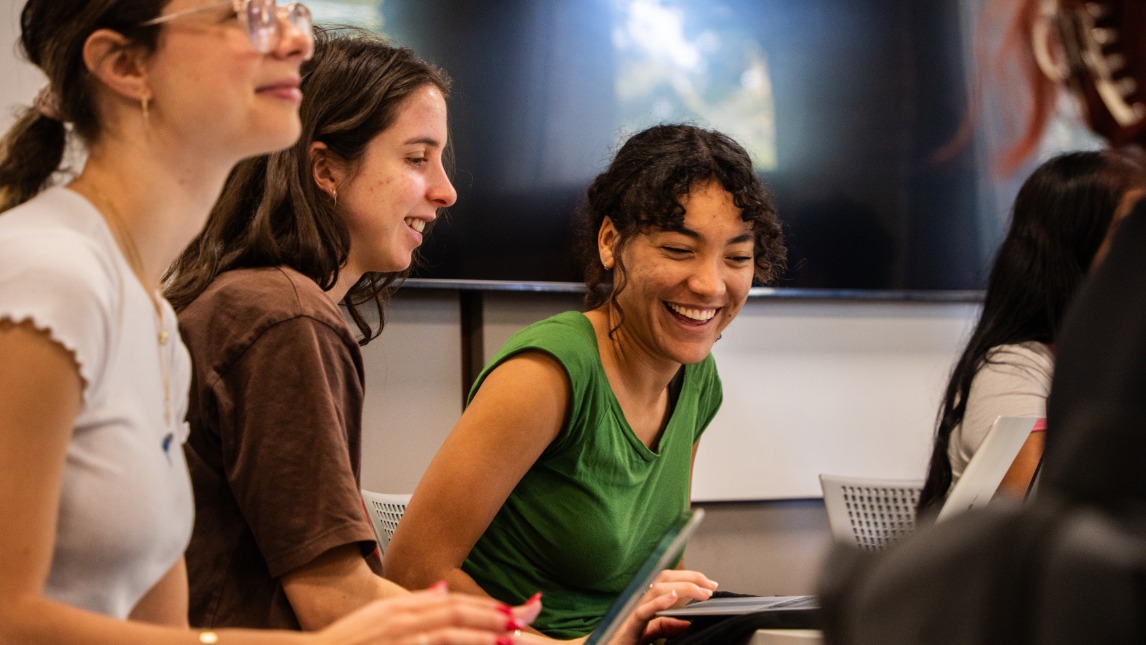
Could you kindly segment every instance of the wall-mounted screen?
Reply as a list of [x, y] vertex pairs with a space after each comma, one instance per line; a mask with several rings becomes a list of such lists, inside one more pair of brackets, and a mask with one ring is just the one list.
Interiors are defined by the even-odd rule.
[[[580, 282], [572, 252], [571, 217], [592, 178], [604, 168], [624, 136], [658, 122], [686, 121], [727, 132], [751, 151], [757, 170], [773, 194], [787, 234], [790, 267], [779, 287], [832, 290], [931, 291], [980, 289], [1006, 223], [1008, 205], [1025, 171], [1000, 179], [991, 165], [1003, 142], [987, 135], [996, 114], [982, 113], [973, 138], [942, 162], [935, 155], [954, 136], [967, 112], [978, 0], [390, 0], [373, 2], [312, 2], [319, 22], [354, 22], [371, 27], [445, 68], [456, 82], [449, 106], [458, 202], [428, 237], [415, 278]], [[1059, 125], [1045, 150], [1095, 145], [1070, 126]]]

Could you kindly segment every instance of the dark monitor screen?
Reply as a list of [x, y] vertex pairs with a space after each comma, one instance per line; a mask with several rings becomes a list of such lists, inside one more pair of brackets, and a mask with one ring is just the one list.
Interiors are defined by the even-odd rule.
[[990, 159], [999, 146], [977, 126], [975, 136], [942, 161], [935, 154], [954, 137], [968, 110], [975, 2], [965, 0], [383, 0], [375, 28], [446, 69], [456, 83], [450, 99], [450, 129], [456, 160], [454, 179], [460, 199], [428, 237], [414, 278], [580, 282], [572, 246], [571, 219], [593, 177], [603, 170], [625, 136], [655, 123], [685, 121], [727, 132], [747, 147], [777, 206], [786, 233], [790, 267], [777, 286], [808, 289], [926, 291], [981, 289], [1019, 180], [998, 178]]

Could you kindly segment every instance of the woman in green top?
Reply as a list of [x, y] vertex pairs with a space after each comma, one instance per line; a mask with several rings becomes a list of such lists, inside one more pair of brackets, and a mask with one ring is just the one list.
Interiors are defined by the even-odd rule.
[[[474, 383], [469, 406], [422, 479], [385, 557], [385, 575], [406, 586], [421, 586], [438, 579], [449, 579], [451, 587], [514, 602], [542, 590], [546, 607], [533, 627], [554, 638], [577, 638], [590, 632], [674, 517], [688, 507], [691, 470], [697, 442], [721, 403], [721, 388], [710, 350], [744, 304], [753, 281], [770, 282], [785, 260], [776, 214], [743, 148], [724, 135], [681, 124], [652, 127], [629, 138], [607, 170], [590, 187], [580, 223], [588, 296], [586, 313], [568, 312], [535, 324], [514, 336]], [[676, 592], [681, 601], [709, 598], [717, 584], [698, 572], [668, 571], [655, 587]], [[664, 620], [649, 625], [649, 637], [681, 626]]]

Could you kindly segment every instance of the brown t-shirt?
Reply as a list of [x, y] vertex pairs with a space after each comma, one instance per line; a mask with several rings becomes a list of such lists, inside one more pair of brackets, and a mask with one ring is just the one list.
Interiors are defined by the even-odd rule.
[[179, 315], [180, 330], [195, 362], [188, 419], [192, 428], [185, 448], [195, 494], [196, 520], [187, 558], [190, 587], [190, 622], [197, 627], [300, 628], [278, 578], [335, 547], [357, 543], [373, 569], [380, 572], [373, 531], [364, 510], [359, 493], [360, 443], [364, 375], [360, 350], [339, 309], [314, 282], [290, 268], [235, 269], [221, 275]]

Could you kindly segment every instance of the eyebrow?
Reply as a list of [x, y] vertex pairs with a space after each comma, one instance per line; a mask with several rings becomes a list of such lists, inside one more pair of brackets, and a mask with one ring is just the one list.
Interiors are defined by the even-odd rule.
[[[682, 225], [681, 227], [673, 229], [665, 229], [671, 232], [679, 233], [695, 240], [701, 239], [701, 235], [697, 232]], [[752, 232], [745, 232], [728, 240], [725, 244], [736, 244], [755, 241]]]
[[412, 145], [419, 144], [428, 145], [432, 147], [441, 147], [441, 142], [432, 137], [417, 137], [406, 140], [402, 145]]

